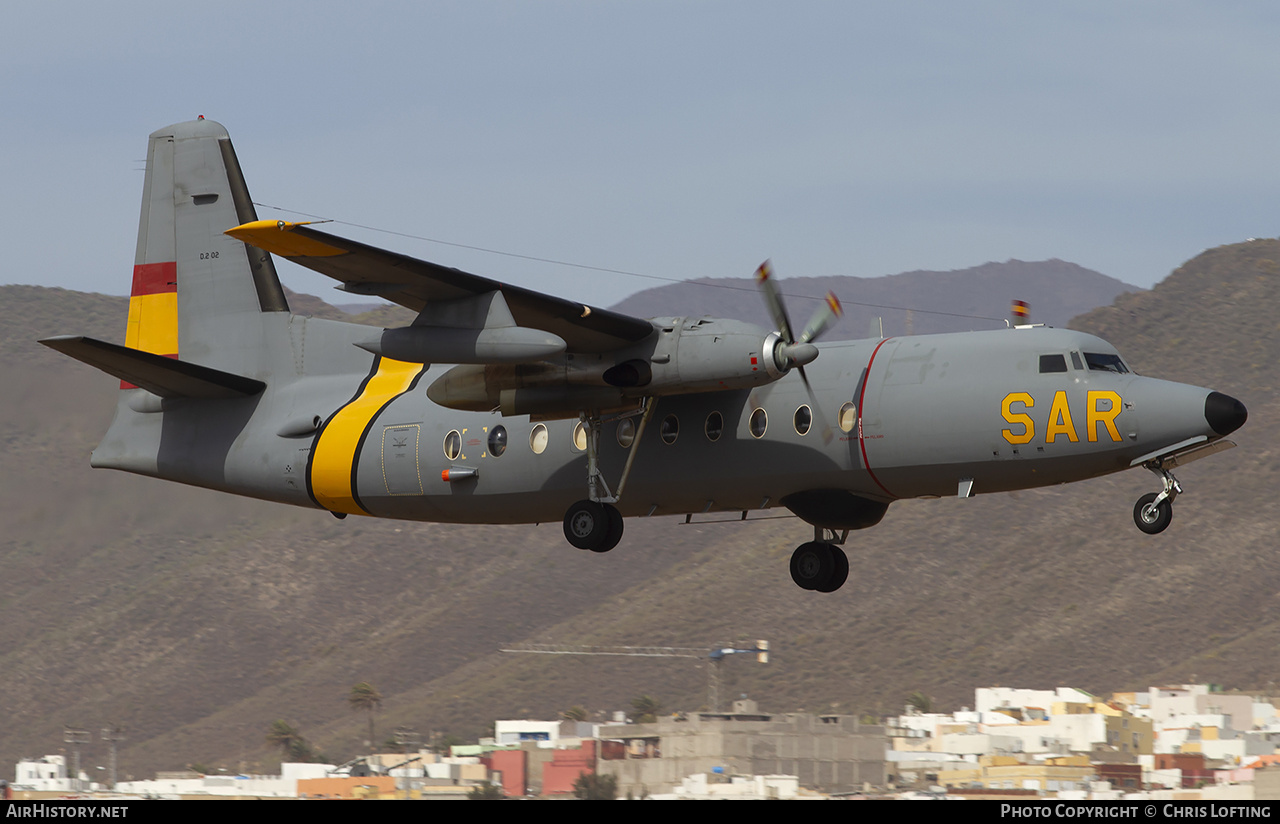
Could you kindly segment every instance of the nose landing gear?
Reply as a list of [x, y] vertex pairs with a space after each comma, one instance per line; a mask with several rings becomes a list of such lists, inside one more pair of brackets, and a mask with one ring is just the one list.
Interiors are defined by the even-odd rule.
[[1159, 493], [1148, 493], [1139, 498], [1134, 508], [1134, 521], [1138, 528], [1146, 534], [1157, 534], [1163, 531], [1169, 526], [1173, 515], [1172, 504], [1177, 495], [1183, 491], [1179, 483], [1172, 473], [1155, 461], [1144, 465], [1150, 470], [1162, 476], [1163, 490]]
[[1167, 528], [1172, 518], [1172, 507], [1168, 499], [1157, 503], [1158, 493], [1147, 493], [1138, 500], [1134, 509], [1134, 517], [1135, 523], [1140, 530], [1148, 534], [1157, 534]]

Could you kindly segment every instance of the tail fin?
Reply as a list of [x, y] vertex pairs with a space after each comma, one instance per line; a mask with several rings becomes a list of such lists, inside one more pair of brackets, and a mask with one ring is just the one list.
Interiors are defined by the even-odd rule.
[[245, 375], [259, 372], [260, 323], [245, 321], [261, 313], [288, 311], [287, 302], [270, 256], [223, 235], [224, 231], [257, 217], [227, 131], [217, 122], [201, 119], [163, 128], [150, 135], [126, 341], [127, 347]]

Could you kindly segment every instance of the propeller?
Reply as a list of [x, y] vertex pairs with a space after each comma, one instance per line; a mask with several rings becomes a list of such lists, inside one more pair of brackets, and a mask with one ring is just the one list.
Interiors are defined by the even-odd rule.
[[794, 333], [779, 290], [774, 280], [771, 262], [767, 260], [756, 270], [755, 277], [763, 295], [770, 315], [783, 340], [774, 352], [779, 368], [785, 370], [793, 366], [799, 368], [807, 386], [807, 378], [802, 367], [818, 357], [818, 349], [812, 343], [827, 331], [842, 314], [842, 308], [834, 293], [829, 292], [824, 302], [811, 318], [798, 337]]
[[775, 361], [781, 370], [786, 371], [793, 366], [797, 368], [811, 401], [814, 413], [825, 422], [822, 438], [825, 443], [830, 442], [833, 432], [830, 422], [819, 407], [818, 401], [803, 367], [817, 358], [819, 351], [813, 343], [829, 329], [842, 314], [842, 307], [835, 294], [829, 291], [824, 302], [813, 315], [798, 337], [794, 335], [780, 292], [773, 278], [772, 262], [767, 260], [756, 270], [755, 277], [764, 297], [767, 308], [782, 340], [775, 349]]

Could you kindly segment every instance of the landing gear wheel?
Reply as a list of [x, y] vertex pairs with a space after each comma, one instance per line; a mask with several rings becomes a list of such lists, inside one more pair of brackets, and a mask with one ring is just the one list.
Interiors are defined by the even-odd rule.
[[815, 587], [815, 591], [827, 593], [833, 592], [841, 588], [848, 578], [849, 568], [847, 556], [840, 547], [828, 544], [833, 559], [834, 565], [831, 578], [826, 585]]
[[1138, 528], [1146, 534], [1156, 534], [1165, 530], [1170, 524], [1173, 513], [1171, 503], [1166, 499], [1158, 505], [1153, 504], [1158, 496], [1157, 493], [1148, 493], [1139, 498], [1134, 509], [1134, 521]]
[[577, 548], [587, 550], [603, 545], [609, 530], [609, 519], [603, 504], [587, 500], [582, 500], [570, 506], [564, 517], [564, 534], [569, 543]]
[[623, 518], [616, 508], [610, 505], [587, 500], [583, 500], [571, 505], [564, 518], [564, 535], [570, 544], [580, 549], [603, 553], [613, 549], [619, 542], [623, 533]]
[[[837, 560], [833, 545], [814, 541], [803, 544], [794, 551], [790, 563], [790, 571], [794, 582], [803, 589], [821, 591], [822, 586], [830, 586], [835, 579], [837, 571]], [[847, 560], [844, 573], [847, 577]]]
[[602, 505], [606, 515], [608, 527], [602, 543], [598, 546], [588, 547], [591, 551], [599, 553], [607, 552], [617, 546], [623, 534], [624, 525], [623, 518], [616, 508], [607, 504]]

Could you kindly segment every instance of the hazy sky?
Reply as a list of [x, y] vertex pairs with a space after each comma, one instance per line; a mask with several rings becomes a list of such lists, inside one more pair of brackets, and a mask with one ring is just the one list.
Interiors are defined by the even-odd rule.
[[[666, 278], [746, 276], [768, 256], [781, 276], [880, 275], [915, 269], [959, 269], [991, 260], [1062, 258], [1147, 287], [1205, 247], [1277, 233], [1280, 222], [1280, 5], [1273, 2], [694, 2], [508, 2], [310, 3], [10, 3], [0, 33], [0, 176], [6, 261], [0, 280], [126, 294], [130, 281], [147, 133], [203, 113], [229, 128], [255, 201], [435, 240]], [[337, 225], [330, 229], [409, 254], [598, 305], [607, 305], [656, 281], [542, 263]], [[286, 285], [336, 300], [328, 279], [282, 264]], [[261, 217], [294, 217], [259, 207]]]

